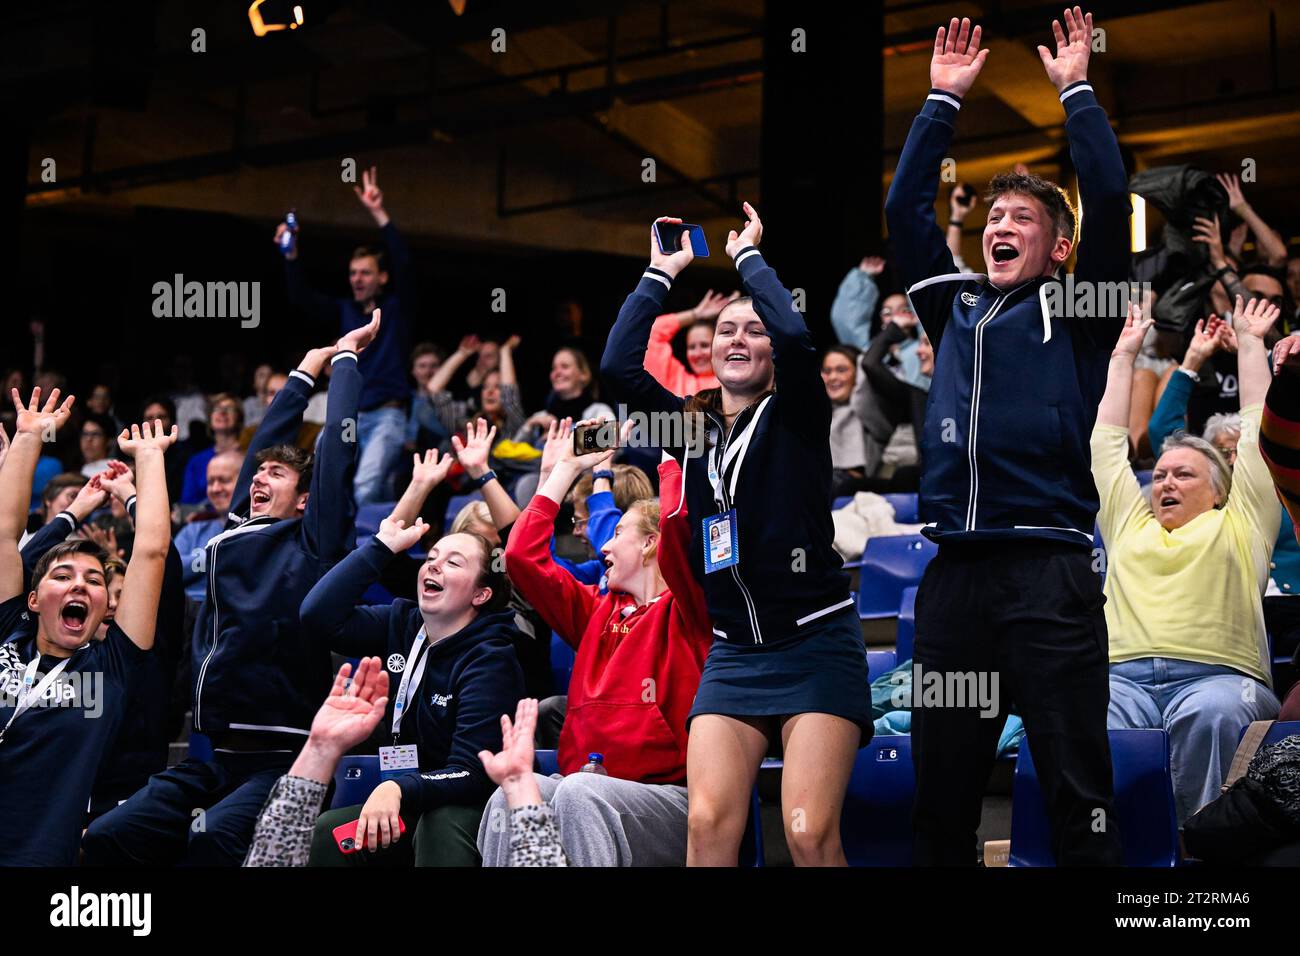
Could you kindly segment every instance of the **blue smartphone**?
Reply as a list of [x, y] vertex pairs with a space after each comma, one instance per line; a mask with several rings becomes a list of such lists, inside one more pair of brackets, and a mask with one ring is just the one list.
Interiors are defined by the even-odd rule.
[[654, 227], [657, 243], [662, 253], [669, 254], [682, 250], [681, 235], [689, 232], [692, 251], [695, 257], [709, 257], [709, 252], [702, 226], [685, 223], [655, 222]]

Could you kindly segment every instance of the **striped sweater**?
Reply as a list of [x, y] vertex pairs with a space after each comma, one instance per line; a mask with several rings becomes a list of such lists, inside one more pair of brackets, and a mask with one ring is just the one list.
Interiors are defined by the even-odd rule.
[[1294, 526], [1300, 518], [1300, 375], [1287, 369], [1274, 377], [1266, 397], [1260, 437], [1260, 450], [1271, 474], [1281, 502]]

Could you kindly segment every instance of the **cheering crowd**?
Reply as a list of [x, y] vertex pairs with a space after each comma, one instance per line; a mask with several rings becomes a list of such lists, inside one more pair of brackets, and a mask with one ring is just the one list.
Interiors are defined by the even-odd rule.
[[[14, 408], [0, 429], [0, 865], [736, 865], [761, 761], [779, 751], [785, 840], [796, 865], [844, 865], [839, 818], [855, 757], [874, 732], [866, 649], [831, 515], [837, 496], [919, 490], [924, 534], [939, 545], [916, 595], [915, 663], [927, 671], [1001, 674], [997, 716], [1020, 715], [1040, 773], [1058, 863], [1120, 864], [1123, 830], [1093, 823], [1114, 801], [1107, 729], [1165, 728], [1180, 823], [1216, 797], [1246, 723], [1300, 716], [1300, 696], [1274, 684], [1273, 658], [1300, 645], [1300, 553], [1292, 511], [1300, 502], [1300, 265], [1230, 175], [1209, 175], [1184, 252], [1154, 260], [1129, 253], [1130, 184], [1113, 130], [1087, 79], [1092, 19], [1076, 7], [1052, 24], [1055, 46], [1038, 50], [1062, 105], [1080, 201], [1024, 168], [951, 191], [946, 229], [935, 218], [940, 173], [965, 98], [989, 55], [968, 19], [938, 28], [930, 70], [932, 88], [911, 128], [886, 200], [890, 256], [868, 256], [844, 277], [828, 315], [839, 342], [821, 350], [761, 246], [764, 224], [752, 205], [725, 241], [738, 288], [673, 313], [674, 284], [694, 258], [688, 232], [673, 249], [648, 230], [649, 259], [597, 356], [565, 343], [552, 354], [547, 399], [531, 410], [515, 366], [527, 338], [411, 343], [422, 323], [410, 255], [371, 169], [356, 190], [383, 242], [356, 248], [347, 267], [351, 298], [330, 298], [309, 286], [292, 224], [276, 229], [291, 302], [339, 331], [288, 371], [259, 366], [245, 394], [158, 393], [123, 421], [109, 387], [69, 388], [41, 359], [4, 375]], [[968, 706], [914, 708], [916, 863], [974, 864], [982, 797], [1004, 723]], [[1152, 291], [1110, 314], [1080, 315], [1048, 307], [1072, 259], [1074, 284], [1144, 282]], [[614, 443], [583, 444], [614, 407], [700, 424], [701, 443], [652, 445], [629, 423]], [[350, 752], [378, 755], [381, 779], [357, 805], [325, 808], [338, 762]], [[962, 222], [982, 202], [984, 275], [961, 262]], [[575, 653], [566, 695], [551, 683], [551, 632]], [[168, 744], [193, 731], [213, 747], [168, 767]], [[535, 749], [557, 750], [558, 774], [536, 773]], [[446, 522], [452, 497], [474, 495]]]

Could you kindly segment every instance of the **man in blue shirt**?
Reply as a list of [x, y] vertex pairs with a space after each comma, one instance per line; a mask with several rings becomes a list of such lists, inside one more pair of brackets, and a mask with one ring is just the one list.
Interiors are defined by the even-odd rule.
[[[383, 323], [378, 338], [358, 361], [362, 384], [356, 427], [358, 458], [354, 487], [357, 504], [391, 499], [390, 481], [405, 439], [407, 408], [411, 399], [406, 366], [409, 317], [414, 314], [415, 287], [408, 247], [385, 211], [375, 168], [363, 172], [363, 185], [353, 189], [380, 229], [386, 250], [362, 245], [353, 252], [349, 267], [350, 299], [330, 297], [310, 287], [298, 259], [297, 236], [285, 255], [288, 292], [292, 303], [315, 318], [337, 323], [341, 336], [367, 325], [376, 308], [382, 309]], [[275, 237], [277, 244], [288, 226], [281, 222]]]

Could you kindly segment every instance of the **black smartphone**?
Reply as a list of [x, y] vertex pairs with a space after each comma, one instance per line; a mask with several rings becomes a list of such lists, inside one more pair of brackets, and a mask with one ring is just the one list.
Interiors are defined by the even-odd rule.
[[606, 451], [619, 448], [619, 436], [617, 423], [612, 421], [576, 426], [573, 432], [574, 450], [576, 455], [583, 455], [599, 451]]
[[957, 203], [964, 208], [969, 208], [973, 203], [975, 196], [973, 188], [968, 183], [960, 183], [956, 189], [956, 193], [954, 197]]
[[692, 252], [695, 257], [709, 257], [709, 251], [702, 226], [686, 223], [675, 223], [656, 221], [654, 227], [657, 242], [661, 252], [668, 254], [682, 250], [681, 236], [689, 232]]

